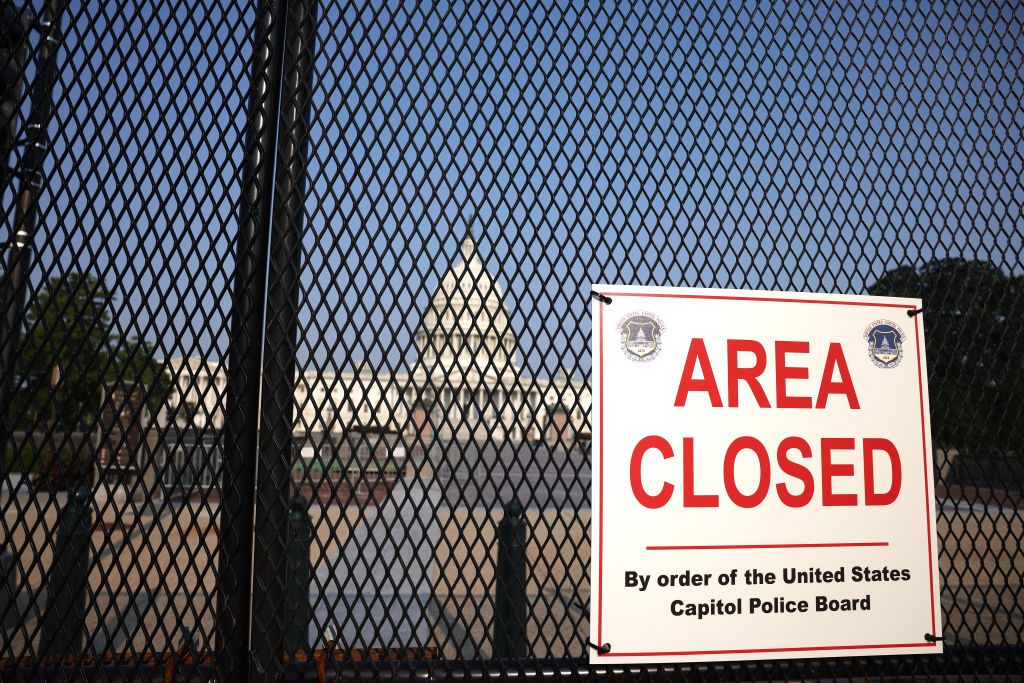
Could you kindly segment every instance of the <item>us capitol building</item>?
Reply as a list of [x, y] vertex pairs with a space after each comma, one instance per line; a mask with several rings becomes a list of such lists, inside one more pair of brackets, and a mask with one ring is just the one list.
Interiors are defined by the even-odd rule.
[[[554, 378], [525, 377], [521, 371], [516, 338], [500, 288], [484, 267], [472, 236], [467, 235], [460, 245], [460, 257], [442, 278], [415, 333], [416, 360], [403, 373], [380, 372], [364, 362], [351, 371], [331, 372], [307, 371], [296, 378], [294, 435], [302, 456], [308, 459], [352, 431], [372, 431], [395, 434], [398, 442], [428, 449], [451, 442], [542, 442], [553, 449], [572, 451], [581, 439], [589, 438], [587, 419], [592, 396], [586, 382], [560, 374]], [[161, 419], [165, 424], [173, 420], [200, 429], [218, 430], [224, 425], [223, 405], [226, 377], [224, 366], [195, 357], [169, 361], [172, 383], [177, 389]]]

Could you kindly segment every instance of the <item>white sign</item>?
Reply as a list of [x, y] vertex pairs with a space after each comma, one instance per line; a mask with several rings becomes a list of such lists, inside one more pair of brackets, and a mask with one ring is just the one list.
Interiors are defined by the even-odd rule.
[[937, 551], [923, 318], [920, 299], [596, 285], [593, 306], [593, 426], [591, 632], [591, 663], [606, 664], [934, 653], [942, 652]]

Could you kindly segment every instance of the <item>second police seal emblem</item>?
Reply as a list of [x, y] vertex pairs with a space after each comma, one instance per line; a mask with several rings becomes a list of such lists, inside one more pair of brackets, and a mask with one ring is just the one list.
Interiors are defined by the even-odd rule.
[[665, 330], [662, 320], [650, 312], [638, 311], [629, 314], [619, 322], [618, 327], [621, 337], [621, 348], [628, 359], [639, 362], [648, 362], [657, 357], [661, 350], [661, 337]]
[[887, 369], [897, 367], [903, 358], [903, 344], [905, 337], [903, 330], [891, 320], [875, 320], [865, 330], [864, 337], [868, 344], [869, 357], [876, 366]]

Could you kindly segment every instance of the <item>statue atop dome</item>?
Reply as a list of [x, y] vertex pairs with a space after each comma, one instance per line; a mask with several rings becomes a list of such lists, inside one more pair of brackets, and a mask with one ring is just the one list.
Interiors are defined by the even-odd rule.
[[469, 262], [476, 252], [476, 245], [472, 235], [471, 229], [467, 229], [466, 234], [463, 239], [460, 246], [460, 251], [464, 261]]

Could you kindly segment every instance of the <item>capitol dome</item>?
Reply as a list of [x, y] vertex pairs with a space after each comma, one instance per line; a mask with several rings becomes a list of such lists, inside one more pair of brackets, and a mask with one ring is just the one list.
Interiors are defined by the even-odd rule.
[[446, 374], [454, 369], [464, 375], [497, 376], [512, 372], [516, 363], [516, 340], [509, 323], [509, 314], [503, 303], [501, 289], [486, 270], [478, 254], [476, 245], [471, 236], [467, 234], [460, 247], [462, 258], [443, 277], [428, 306], [415, 338], [421, 368], [430, 375]]

